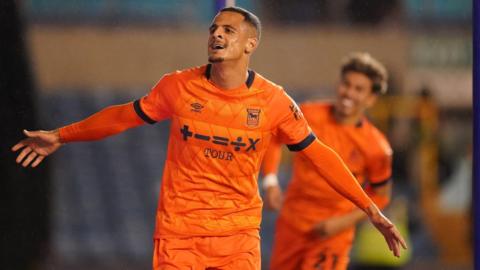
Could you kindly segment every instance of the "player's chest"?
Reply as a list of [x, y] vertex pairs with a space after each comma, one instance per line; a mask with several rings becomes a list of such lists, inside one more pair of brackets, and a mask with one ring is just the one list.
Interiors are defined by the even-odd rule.
[[207, 97], [192, 95], [185, 95], [182, 102], [177, 102], [172, 120], [172, 134], [177, 138], [179, 142], [191, 145], [201, 146], [211, 152], [222, 151], [235, 155], [242, 154], [253, 154], [263, 150], [267, 147], [271, 136], [270, 132], [266, 127], [264, 107], [251, 99], [233, 99], [223, 100], [216, 97]]
[[206, 92], [196, 91], [185, 91], [180, 95], [179, 99], [175, 101], [174, 112], [174, 116], [180, 119], [187, 119], [193, 121], [208, 123], [215, 126], [243, 130], [250, 132], [261, 131], [266, 128], [266, 117], [265, 113], [266, 105], [261, 102], [258, 98], [252, 97], [223, 97]]

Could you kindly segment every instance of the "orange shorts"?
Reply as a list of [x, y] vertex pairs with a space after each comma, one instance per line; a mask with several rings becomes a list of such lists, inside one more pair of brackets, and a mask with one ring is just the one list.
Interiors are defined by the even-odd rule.
[[154, 270], [215, 270], [260, 270], [261, 266], [260, 247], [260, 240], [257, 230], [256, 233], [239, 233], [231, 236], [209, 237], [166, 238], [155, 239], [154, 245], [153, 266]]
[[349, 253], [351, 248], [353, 235], [353, 230], [343, 233], [327, 239], [320, 239], [309, 233], [301, 232], [286, 222], [280, 217], [277, 221], [273, 249], [270, 264], [270, 269], [275, 270], [314, 270], [318, 269], [327, 270], [346, 270], [349, 262]]

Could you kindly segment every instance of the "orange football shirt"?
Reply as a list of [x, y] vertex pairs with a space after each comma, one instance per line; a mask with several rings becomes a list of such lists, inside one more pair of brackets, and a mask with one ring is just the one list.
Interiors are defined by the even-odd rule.
[[[327, 145], [337, 152], [360, 184], [364, 185], [366, 181], [372, 185], [380, 185], [388, 181], [391, 175], [391, 164], [392, 150], [384, 135], [365, 118], [357, 125], [343, 125], [336, 122], [333, 116], [331, 104], [320, 102], [308, 102], [300, 106], [305, 118], [319, 140]], [[300, 155], [295, 155], [293, 159], [293, 169], [291, 181], [285, 195], [285, 200], [280, 215], [289, 223], [302, 231], [310, 231], [316, 223], [325, 218], [344, 214], [353, 210], [356, 206], [334, 190], [320, 174], [312, 167], [311, 162]], [[272, 165], [264, 164], [268, 167]], [[265, 162], [269, 162], [268, 158]]]
[[217, 87], [209, 81], [211, 65], [207, 65], [165, 75], [153, 88], [148, 95], [134, 102], [135, 111], [145, 122], [152, 123], [171, 118], [171, 127], [156, 220], [155, 238], [162, 237], [228, 235], [244, 230], [260, 228], [262, 202], [259, 196], [257, 184], [258, 171], [264, 154], [272, 136], [281, 138], [282, 143], [288, 144], [297, 149], [308, 146], [315, 138], [295, 104], [281, 88], [252, 71], [248, 71], [248, 78], [245, 84], [236, 89], [224, 90]]

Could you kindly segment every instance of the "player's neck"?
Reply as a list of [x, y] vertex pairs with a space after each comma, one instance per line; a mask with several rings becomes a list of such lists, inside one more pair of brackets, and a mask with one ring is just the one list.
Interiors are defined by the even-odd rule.
[[212, 64], [211, 72], [210, 77], [210, 81], [218, 87], [226, 90], [231, 89], [235, 89], [239, 87], [244, 84], [248, 77], [248, 64], [232, 64], [224, 62]]

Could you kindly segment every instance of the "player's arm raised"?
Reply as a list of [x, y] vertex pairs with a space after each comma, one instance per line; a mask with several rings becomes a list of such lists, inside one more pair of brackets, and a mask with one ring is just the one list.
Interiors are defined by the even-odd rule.
[[61, 147], [65, 143], [69, 142], [98, 140], [121, 132], [129, 128], [135, 127], [145, 123], [136, 113], [132, 102], [127, 104], [111, 106], [85, 119], [67, 126], [58, 129], [47, 131], [42, 130], [34, 131], [28, 131], [24, 130], [24, 134], [28, 137], [15, 144], [12, 148], [12, 152], [21, 150], [17, 157], [16, 162], [25, 167], [29, 166], [34, 167], [38, 166], [43, 160], [47, 156], [53, 153]]

